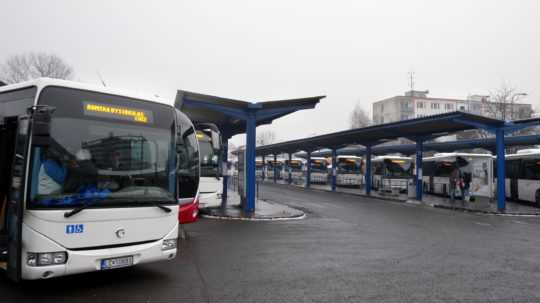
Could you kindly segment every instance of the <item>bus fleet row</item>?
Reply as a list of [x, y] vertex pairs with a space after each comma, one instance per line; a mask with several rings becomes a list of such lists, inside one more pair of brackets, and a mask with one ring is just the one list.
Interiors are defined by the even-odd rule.
[[[462, 177], [468, 174], [470, 178], [470, 194], [474, 196], [494, 197], [496, 189], [494, 172], [496, 171], [494, 157], [489, 154], [459, 153], [440, 153], [423, 159], [422, 170], [423, 191], [427, 193], [446, 195], [450, 195], [450, 177], [453, 170], [457, 169]], [[507, 198], [517, 201], [532, 202], [540, 204], [540, 149], [527, 149], [506, 156], [506, 192]], [[406, 191], [409, 182], [415, 175], [414, 162], [411, 158], [399, 156], [380, 156], [372, 158], [372, 188], [381, 191]], [[329, 184], [332, 174], [336, 174], [336, 186], [359, 186], [364, 184], [365, 162], [361, 157], [341, 155], [337, 157], [336, 170], [332, 169], [331, 161], [326, 158], [311, 158], [311, 183]], [[278, 160], [272, 161], [265, 166], [260, 160], [257, 166], [258, 176], [266, 175], [266, 179], [272, 179], [274, 172], [278, 174], [278, 179], [287, 179], [287, 173], [293, 169], [287, 165], [287, 161]], [[296, 159], [302, 165], [295, 165], [294, 171], [299, 172], [301, 177], [296, 178], [305, 178], [307, 167], [307, 161], [303, 159]]]

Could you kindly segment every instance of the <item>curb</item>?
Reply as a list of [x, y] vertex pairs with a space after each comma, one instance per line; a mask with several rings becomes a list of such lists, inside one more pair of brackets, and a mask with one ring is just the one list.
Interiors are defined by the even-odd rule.
[[477, 210], [473, 209], [469, 209], [461, 207], [453, 207], [445, 205], [435, 204], [431, 204], [431, 207], [436, 208], [458, 211], [473, 213], [487, 215], [497, 216], [516, 217], [540, 217], [540, 214], [515, 213], [500, 213], [492, 211]]
[[223, 216], [219, 216], [203, 214], [200, 217], [210, 219], [225, 220], [248, 221], [252, 221], [254, 222], [261, 221], [259, 222], [278, 221], [300, 220], [306, 218], [306, 214], [302, 212], [302, 215], [290, 217], [284, 217], [262, 218], [251, 218]]

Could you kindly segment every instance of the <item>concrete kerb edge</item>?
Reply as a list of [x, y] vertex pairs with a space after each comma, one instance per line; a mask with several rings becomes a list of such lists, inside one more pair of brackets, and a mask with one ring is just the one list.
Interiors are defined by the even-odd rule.
[[454, 207], [445, 205], [435, 204], [429, 204], [431, 207], [436, 208], [458, 211], [472, 213], [484, 215], [498, 216], [515, 217], [531, 217], [540, 218], [540, 214], [532, 214], [518, 213], [514, 214], [508, 213], [501, 213], [490, 211], [477, 210], [464, 208], [462, 207]]
[[230, 220], [245, 221], [262, 222], [267, 221], [265, 222], [272, 221], [283, 221], [296, 220], [300, 220], [306, 218], [306, 214], [302, 212], [302, 215], [289, 217], [285, 217], [263, 218], [247, 218], [241, 217], [221, 216], [209, 215], [205, 214], [201, 214], [202, 219], [203, 218], [221, 220]]

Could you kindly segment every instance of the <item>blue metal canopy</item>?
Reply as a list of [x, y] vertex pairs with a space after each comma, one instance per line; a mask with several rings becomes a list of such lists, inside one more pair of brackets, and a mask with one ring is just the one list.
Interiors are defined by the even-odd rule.
[[[246, 149], [245, 154], [246, 172], [245, 197], [244, 210], [249, 213], [255, 212], [255, 168], [256, 126], [270, 123], [274, 120], [299, 110], [314, 108], [324, 96], [254, 103], [185, 91], [178, 90], [175, 102], [175, 107], [187, 114], [194, 123], [213, 123], [219, 128], [224, 138], [223, 151], [225, 161], [227, 161], [228, 149], [228, 139], [237, 134], [246, 133]], [[227, 196], [227, 176], [223, 176], [223, 185], [222, 206], [226, 206]]]
[[[503, 212], [505, 208], [505, 176], [504, 159], [505, 135], [540, 123], [540, 118], [536, 118], [514, 121], [505, 121], [472, 114], [464, 112], [457, 111], [442, 114], [396, 122], [342, 131], [323, 135], [257, 147], [257, 154], [264, 156], [269, 154], [292, 153], [299, 151], [305, 151], [309, 162], [313, 151], [328, 148], [332, 150], [333, 161], [335, 165], [336, 150], [349, 145], [357, 144], [365, 146], [364, 153], [366, 161], [365, 181], [366, 187], [366, 194], [370, 195], [371, 187], [371, 157], [376, 145], [398, 138], [407, 138], [415, 142], [416, 164], [416, 198], [422, 201], [422, 158], [426, 143], [425, 142], [437, 137], [460, 131], [475, 129], [482, 129], [495, 135], [494, 147], [496, 152], [497, 170], [497, 193], [498, 209]], [[333, 164], [332, 178], [332, 189], [335, 188], [336, 177], [335, 166]], [[309, 171], [306, 179], [309, 180]]]
[[[493, 136], [489, 138], [481, 139], [471, 139], [446, 142], [436, 142], [424, 143], [424, 151], [451, 152], [458, 150], [481, 148], [488, 150], [494, 153], [495, 152], [496, 140]], [[400, 144], [398, 145], [382, 145], [371, 148], [373, 154], [383, 155], [391, 153], [399, 153], [407, 155], [413, 155], [416, 151], [416, 144]], [[505, 146], [523, 146], [540, 145], [540, 135], [526, 135], [524, 136], [515, 136], [505, 137]], [[362, 146], [348, 146], [336, 150], [337, 155], [355, 155], [360, 156], [365, 154], [366, 148]], [[313, 152], [311, 155], [315, 157], [330, 157], [332, 154], [332, 150], [328, 149]], [[304, 152], [296, 153], [296, 156], [304, 158], [308, 155]]]
[[305, 98], [289, 99], [254, 103], [238, 100], [197, 93], [182, 90], [178, 90], [175, 101], [175, 107], [187, 114], [194, 123], [213, 123], [217, 125], [225, 137], [229, 138], [238, 134], [246, 133], [246, 112], [250, 111], [257, 112], [256, 123], [257, 126], [272, 123], [273, 120], [303, 109], [313, 109], [324, 96], [318, 96]]

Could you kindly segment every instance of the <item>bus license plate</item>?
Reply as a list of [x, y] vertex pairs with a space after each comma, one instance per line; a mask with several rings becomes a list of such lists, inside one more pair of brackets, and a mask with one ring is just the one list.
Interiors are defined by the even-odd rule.
[[127, 267], [133, 265], [133, 256], [128, 256], [126, 257], [121, 257], [101, 260], [101, 270], [111, 269], [118, 268]]

